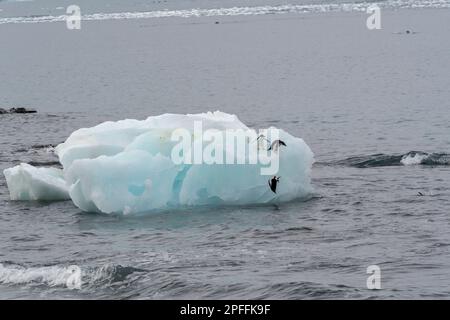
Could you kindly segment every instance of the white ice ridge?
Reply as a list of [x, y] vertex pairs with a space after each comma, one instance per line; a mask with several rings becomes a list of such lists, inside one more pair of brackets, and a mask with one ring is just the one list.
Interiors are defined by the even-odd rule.
[[[193, 140], [182, 153], [196, 152], [195, 145], [202, 137], [196, 136], [195, 124], [201, 121], [203, 132], [214, 129], [214, 132], [238, 131], [242, 134], [249, 132], [260, 133], [247, 127], [236, 116], [218, 111], [191, 115], [168, 114], [153, 116], [141, 121], [128, 119], [115, 122], [108, 121], [91, 128], [82, 128], [72, 133], [65, 142], [57, 146], [55, 150], [63, 167], [62, 172], [49, 168], [37, 168], [24, 164], [4, 171], [12, 200], [55, 200], [67, 198], [66, 189], [75, 205], [84, 211], [127, 214], [204, 205], [214, 206], [221, 205], [261, 204], [275, 202], [288, 201], [306, 196], [312, 191], [310, 183], [310, 173], [313, 161], [313, 154], [307, 144], [301, 139], [293, 136], [283, 130], [279, 130], [279, 138], [287, 144], [274, 151], [270, 151], [266, 148], [240, 153], [224, 144], [221, 150], [225, 157], [231, 155], [235, 164], [228, 164], [186, 163], [178, 163], [173, 160], [173, 149], [180, 142], [172, 139], [173, 131], [182, 129], [190, 134]], [[279, 169], [276, 175], [281, 178], [275, 193], [269, 188], [268, 181], [272, 176], [261, 175], [261, 169], [266, 167], [267, 163], [245, 161], [259, 156], [265, 160], [279, 159]], [[259, 142], [248, 140], [248, 144]]]

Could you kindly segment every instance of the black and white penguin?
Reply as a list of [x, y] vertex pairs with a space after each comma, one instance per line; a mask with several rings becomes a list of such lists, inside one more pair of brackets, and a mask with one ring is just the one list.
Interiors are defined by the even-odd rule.
[[272, 192], [276, 193], [277, 185], [279, 181], [280, 177], [275, 176], [274, 175], [272, 179], [268, 181], [269, 186], [272, 191]]
[[257, 138], [256, 140], [257, 142], [258, 150], [267, 148], [267, 147], [266, 143], [270, 143], [270, 141], [266, 138], [264, 134], [260, 134]]
[[285, 142], [281, 140], [277, 140], [273, 141], [271, 145], [268, 150], [268, 151], [272, 150], [276, 151], [278, 150], [280, 146], [287, 146]]

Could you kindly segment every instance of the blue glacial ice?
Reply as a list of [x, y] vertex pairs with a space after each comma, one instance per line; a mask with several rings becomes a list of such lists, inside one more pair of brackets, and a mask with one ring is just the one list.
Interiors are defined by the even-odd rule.
[[[127, 119], [115, 122], [108, 121], [91, 128], [82, 128], [72, 133], [65, 142], [54, 149], [64, 169], [46, 168], [37, 168], [24, 164], [4, 170], [11, 200], [61, 200], [70, 198], [82, 211], [127, 214], [199, 206], [240, 205], [275, 203], [306, 197], [311, 193], [310, 174], [313, 161], [313, 153], [304, 141], [278, 129], [278, 137], [287, 144], [277, 150], [267, 151], [267, 145], [261, 147], [261, 139], [251, 139], [250, 132], [256, 137], [259, 133], [243, 124], [236, 116], [218, 111], [191, 115], [166, 114], [150, 117], [143, 121]], [[223, 155], [225, 164], [194, 160], [199, 149], [206, 152], [208, 143], [204, 142], [205, 136], [199, 136], [196, 126], [199, 122], [202, 126], [202, 132], [213, 132], [218, 137], [226, 132], [237, 132], [236, 139], [244, 138], [249, 147], [242, 153], [225, 143], [213, 144], [217, 147], [210, 155]], [[181, 129], [188, 133], [192, 141], [177, 155], [184, 156], [192, 155], [192, 163], [174, 161], [174, 151], [181, 141], [173, 139], [173, 132]], [[280, 177], [276, 195], [269, 189], [268, 181], [274, 175]], [[279, 158], [277, 173], [261, 173]], [[273, 127], [264, 132], [271, 133]], [[201, 139], [200, 149], [196, 148]]]

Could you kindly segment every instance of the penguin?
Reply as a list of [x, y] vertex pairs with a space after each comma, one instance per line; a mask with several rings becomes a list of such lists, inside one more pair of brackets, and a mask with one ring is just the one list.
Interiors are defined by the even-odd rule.
[[275, 176], [274, 175], [272, 179], [268, 181], [269, 186], [272, 191], [272, 192], [276, 193], [277, 184], [278, 184], [280, 177]]
[[258, 140], [263, 139], [267, 141], [268, 143], [269, 141], [265, 136], [264, 134], [260, 134], [257, 138], [256, 141], [260, 141]]
[[258, 151], [259, 149], [263, 149], [267, 148], [263, 145], [263, 141], [267, 141], [265, 142], [270, 143], [270, 141], [266, 138], [264, 134], [260, 134], [257, 138], [256, 141], [257, 141]]
[[272, 150], [276, 151], [278, 150], [280, 146], [287, 146], [285, 142], [281, 140], [277, 140], [273, 141], [271, 145], [268, 150], [268, 151]]

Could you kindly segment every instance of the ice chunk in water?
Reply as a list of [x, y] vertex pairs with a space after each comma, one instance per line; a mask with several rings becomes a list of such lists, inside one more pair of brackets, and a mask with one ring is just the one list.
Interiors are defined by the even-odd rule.
[[56, 168], [37, 168], [27, 164], [23, 163], [19, 165], [5, 170], [4, 173], [10, 194], [11, 200], [63, 200], [70, 199], [67, 186], [63, 177], [63, 171]]
[[[55, 148], [55, 152], [63, 166], [64, 170], [36, 168], [23, 164], [5, 171], [12, 200], [47, 200], [68, 198], [68, 193], [76, 206], [85, 211], [126, 214], [191, 206], [207, 205], [211, 206], [222, 205], [260, 204], [272, 202], [286, 201], [305, 196], [311, 191], [310, 180], [310, 173], [313, 161], [313, 153], [303, 140], [279, 129], [280, 138], [286, 145], [275, 151], [253, 149], [247, 153], [235, 152], [226, 145], [221, 146], [220, 153], [230, 157], [234, 164], [182, 163], [173, 160], [172, 153], [177, 142], [171, 139], [173, 131], [182, 128], [193, 141], [183, 152], [195, 154], [195, 144], [199, 138], [195, 126], [201, 121], [203, 131], [211, 129], [223, 134], [228, 130], [239, 130], [238, 139], [251, 130], [235, 116], [220, 112], [209, 112], [204, 114], [187, 115], [167, 114], [148, 118], [142, 121], [128, 119], [115, 122], [106, 122], [91, 128], [79, 129], [72, 133], [66, 141]], [[276, 193], [272, 192], [268, 184], [271, 177], [260, 173], [264, 163], [251, 164], [249, 160], [259, 157], [271, 160], [274, 156], [279, 156], [279, 169], [276, 174], [280, 179]], [[246, 164], [235, 164], [242, 160]], [[251, 140], [244, 140], [248, 146]]]

